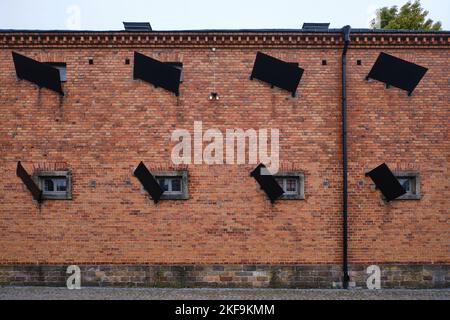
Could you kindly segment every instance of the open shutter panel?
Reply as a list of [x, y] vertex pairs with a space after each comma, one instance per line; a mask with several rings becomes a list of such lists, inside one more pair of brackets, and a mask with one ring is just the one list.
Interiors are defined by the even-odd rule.
[[272, 203], [284, 194], [283, 190], [273, 176], [269, 172], [264, 164], [260, 164], [250, 175], [256, 180], [267, 195]]
[[163, 88], [173, 93], [178, 96], [179, 94], [179, 88], [180, 82], [181, 70], [171, 65], [154, 59], [141, 54], [135, 51], [134, 58], [134, 69], [133, 73], [134, 79], [139, 79], [145, 81], [154, 85], [154, 86]]
[[419, 65], [409, 62], [385, 53], [381, 52], [366, 79], [374, 79], [382, 82], [389, 86], [393, 86], [405, 90], [410, 94], [412, 93], [423, 77], [426, 73], [428, 69]]
[[44, 87], [54, 91], [64, 96], [64, 92], [62, 90], [59, 70], [49, 65], [40, 62], [19, 54], [15, 52], [12, 52], [15, 67], [17, 76], [20, 79], [24, 79], [33, 83], [34, 83], [40, 87]]
[[384, 163], [366, 174], [368, 176], [372, 179], [376, 186], [382, 193], [388, 201], [393, 200], [405, 194], [406, 192], [397, 179], [385, 163]]
[[250, 79], [257, 79], [265, 82], [269, 84], [291, 92], [294, 97], [298, 86], [304, 71], [302, 68], [299, 68], [297, 63], [286, 62], [267, 55], [261, 52], [257, 52], [255, 61]]
[[155, 203], [155, 204], [158, 203], [164, 191], [158, 183], [157, 181], [147, 168], [143, 162], [141, 162], [136, 169], [135, 168], [134, 174], [136, 177], [140, 182], [144, 188], [150, 195]]
[[42, 192], [39, 187], [38, 187], [30, 176], [25, 169], [21, 164], [20, 160], [17, 164], [16, 175], [21, 178], [21, 179], [31, 193], [33, 197], [36, 201], [41, 202], [42, 200]]

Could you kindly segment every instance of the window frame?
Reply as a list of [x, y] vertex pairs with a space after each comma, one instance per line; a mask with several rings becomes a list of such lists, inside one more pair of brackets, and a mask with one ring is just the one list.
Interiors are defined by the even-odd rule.
[[[35, 182], [38, 186], [42, 192], [42, 199], [47, 200], [72, 200], [72, 174], [70, 170], [59, 170], [57, 171], [35, 171], [32, 177]], [[66, 192], [46, 192], [44, 189], [44, 180], [50, 178], [58, 179], [65, 178], [67, 182], [66, 188]]]
[[272, 176], [276, 179], [282, 179], [293, 178], [297, 179], [298, 183], [297, 187], [299, 191], [295, 194], [286, 194], [286, 192], [278, 199], [283, 200], [305, 200], [305, 194], [304, 190], [305, 186], [305, 177], [304, 172], [300, 171], [281, 171], [277, 173]]
[[165, 191], [161, 196], [161, 200], [185, 200], [189, 199], [188, 184], [188, 170], [175, 170], [173, 171], [153, 171], [151, 172], [154, 177], [157, 181], [163, 178], [181, 178], [181, 192], [171, 192]]
[[413, 184], [411, 184], [411, 190], [415, 190], [415, 192], [414, 193], [408, 192], [405, 194], [401, 196], [394, 200], [419, 200], [421, 199], [420, 178], [420, 173], [416, 171], [393, 171], [393, 173], [397, 180], [402, 178], [405, 179], [409, 179], [413, 181]]

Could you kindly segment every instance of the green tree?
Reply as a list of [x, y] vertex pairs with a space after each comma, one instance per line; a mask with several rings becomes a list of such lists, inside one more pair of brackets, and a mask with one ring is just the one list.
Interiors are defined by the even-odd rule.
[[398, 6], [387, 7], [383, 7], [377, 10], [377, 17], [371, 21], [371, 28], [390, 29], [424, 30], [441, 30], [442, 28], [441, 22], [435, 22], [431, 19], [426, 19], [429, 12], [423, 9], [421, 6], [420, 0], [415, 0], [413, 3], [409, 1], [398, 10]]

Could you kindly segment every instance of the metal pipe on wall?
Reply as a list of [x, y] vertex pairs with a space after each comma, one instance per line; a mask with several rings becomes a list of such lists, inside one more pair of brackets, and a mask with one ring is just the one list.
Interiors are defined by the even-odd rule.
[[344, 46], [342, 54], [342, 145], [343, 167], [343, 288], [347, 290], [350, 278], [348, 272], [348, 205], [347, 174], [348, 176], [347, 161], [347, 104], [346, 81], [347, 53], [348, 47], [350, 40], [350, 35], [351, 27], [348, 25], [342, 28], [343, 39], [344, 41]]

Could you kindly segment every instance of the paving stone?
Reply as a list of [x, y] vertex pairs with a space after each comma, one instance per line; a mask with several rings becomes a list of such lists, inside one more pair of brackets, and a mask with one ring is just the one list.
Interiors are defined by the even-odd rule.
[[[368, 290], [356, 289], [352, 290], [330, 289], [233, 289], [228, 288], [220, 289], [178, 289], [158, 288], [92, 288], [86, 287], [79, 290], [71, 290], [59, 287], [0, 287], [0, 300], [124, 300], [450, 300], [450, 289], [428, 290], [389, 289], [385, 290]], [[138, 287], [139, 283], [129, 285], [133, 287]]]

